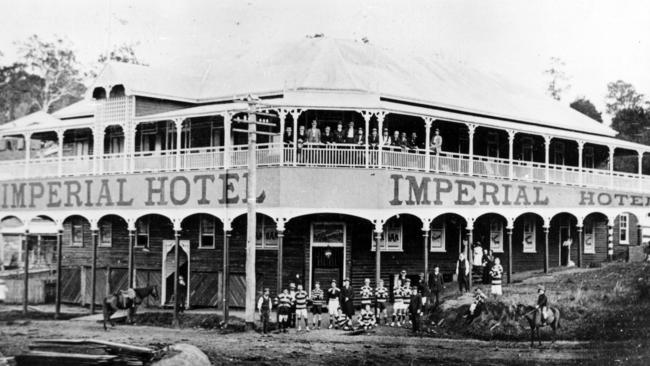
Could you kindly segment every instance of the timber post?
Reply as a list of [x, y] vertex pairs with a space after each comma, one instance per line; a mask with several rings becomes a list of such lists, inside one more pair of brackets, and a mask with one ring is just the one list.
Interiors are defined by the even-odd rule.
[[61, 297], [61, 293], [62, 285], [61, 287], [62, 275], [62, 238], [63, 232], [60, 228], [57, 232], [56, 246], [57, 246], [56, 252], [57, 254], [56, 284], [55, 303], [55, 313], [54, 318], [57, 319], [60, 317]]
[[90, 311], [91, 315], [95, 313], [96, 287], [96, 275], [97, 267], [96, 269], [97, 257], [98, 233], [98, 229], [92, 229], [92, 249], [91, 272], [91, 294]]
[[24, 278], [23, 301], [23, 314], [28, 314], [28, 296], [29, 292], [28, 288], [29, 282], [29, 254], [28, 241], [27, 239], [29, 232], [28, 230], [25, 230], [22, 241], [23, 241], [22, 246], [24, 249]]

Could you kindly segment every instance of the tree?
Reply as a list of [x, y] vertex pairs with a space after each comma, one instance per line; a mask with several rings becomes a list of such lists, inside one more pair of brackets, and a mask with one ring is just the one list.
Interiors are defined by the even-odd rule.
[[646, 144], [650, 143], [650, 134], [645, 132], [650, 129], [650, 112], [645, 110], [641, 106], [622, 109], [618, 111], [612, 121], [611, 127], [619, 133], [618, 137], [622, 139]]
[[570, 107], [591, 118], [599, 122], [603, 123], [602, 115], [590, 101], [584, 97], [580, 97], [570, 104]]
[[564, 71], [566, 65], [564, 61], [559, 58], [555, 57], [551, 57], [550, 64], [548, 69], [544, 70], [544, 74], [550, 77], [547, 89], [547, 93], [555, 100], [561, 100], [562, 95], [565, 91], [569, 90], [571, 86], [569, 82], [570, 78]]
[[139, 44], [129, 44], [125, 43], [114, 47], [110, 52], [101, 53], [98, 58], [96, 64], [92, 67], [88, 74], [89, 78], [95, 78], [99, 73], [106, 62], [113, 61], [146, 66], [149, 65], [141, 59], [137, 57], [135, 47]]
[[644, 97], [643, 94], [638, 93], [632, 84], [618, 79], [617, 81], [608, 83], [607, 87], [608, 91], [606, 97], [606, 101], [607, 113], [611, 115], [617, 115], [620, 110], [627, 109], [633, 109], [642, 105]]
[[40, 77], [26, 72], [25, 65], [18, 63], [0, 68], [0, 124], [19, 118], [27, 114], [37, 111], [38, 107], [33, 102], [43, 85], [43, 81]]
[[82, 80], [82, 75], [74, 52], [68, 42], [61, 38], [50, 41], [43, 40], [36, 35], [32, 35], [25, 41], [19, 44], [19, 53], [23, 60], [26, 72], [42, 78], [42, 85], [32, 103], [39, 110], [49, 113], [54, 105], [66, 99], [72, 102], [79, 99], [85, 90]]

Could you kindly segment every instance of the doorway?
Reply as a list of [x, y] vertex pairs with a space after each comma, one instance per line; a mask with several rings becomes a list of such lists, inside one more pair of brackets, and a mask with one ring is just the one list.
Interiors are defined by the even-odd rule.
[[[163, 240], [163, 246], [162, 285], [161, 305], [166, 305], [173, 303], [174, 295], [174, 282], [176, 266], [174, 255], [175, 244], [175, 240]], [[189, 250], [189, 240], [181, 240], [179, 248], [179, 276], [183, 276], [186, 287], [184, 296], [185, 302], [185, 306], [189, 307], [190, 280], [189, 275], [190, 271]]]
[[332, 280], [336, 280], [338, 285], [341, 284], [343, 277], [343, 247], [314, 247], [312, 250], [312, 273], [313, 283], [319, 280], [322, 288], [328, 288], [328, 287]]

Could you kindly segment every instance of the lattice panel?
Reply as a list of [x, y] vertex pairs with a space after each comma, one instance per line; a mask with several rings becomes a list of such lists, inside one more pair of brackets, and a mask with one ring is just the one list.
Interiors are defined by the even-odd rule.
[[127, 123], [132, 115], [133, 101], [132, 97], [127, 96], [125, 97], [112, 98], [104, 100], [98, 102], [97, 113], [98, 122], [103, 126], [114, 125], [123, 125]]

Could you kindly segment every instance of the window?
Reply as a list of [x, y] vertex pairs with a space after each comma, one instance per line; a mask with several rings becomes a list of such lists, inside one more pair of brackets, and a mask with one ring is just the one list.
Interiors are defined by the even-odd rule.
[[199, 222], [199, 248], [215, 248], [215, 218], [207, 215], [201, 215]]
[[536, 253], [536, 224], [535, 219], [531, 218], [526, 218], [523, 223], [524, 225], [522, 246], [523, 244], [523, 253]]
[[625, 213], [620, 215], [619, 216], [619, 244], [629, 244], [629, 214]]
[[71, 220], [71, 246], [83, 246], [83, 221], [80, 217], [76, 217]]
[[497, 219], [492, 219], [490, 222], [490, 249], [497, 253], [503, 253], [504, 249], [503, 248], [503, 237], [502, 222]]
[[264, 216], [262, 218], [257, 226], [256, 239], [256, 248], [262, 250], [278, 250], [278, 237], [275, 223], [271, 223]]
[[[399, 252], [403, 251], [402, 240], [402, 223], [388, 223], [385, 228], [382, 234], [380, 239], [381, 251], [386, 251]], [[371, 251], [377, 251], [374, 239], [372, 242]]]
[[446, 226], [444, 222], [442, 227], [432, 228], [430, 232], [430, 252], [446, 252], [445, 240], [445, 236]]
[[99, 228], [99, 244], [97, 244], [101, 247], [111, 247], [112, 245], [112, 223], [107, 221], [100, 223]]
[[312, 246], [320, 246], [343, 247], [346, 239], [346, 227], [344, 223], [320, 222], [312, 223], [312, 229], [311, 238]]
[[142, 218], [137, 221], [136, 228], [136, 240], [135, 247], [142, 247], [149, 248], [149, 238], [150, 220], [147, 216], [146, 218]]
[[594, 224], [592, 219], [586, 219], [584, 223], [584, 254], [595, 254], [595, 247]]

